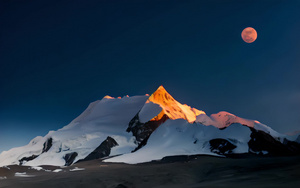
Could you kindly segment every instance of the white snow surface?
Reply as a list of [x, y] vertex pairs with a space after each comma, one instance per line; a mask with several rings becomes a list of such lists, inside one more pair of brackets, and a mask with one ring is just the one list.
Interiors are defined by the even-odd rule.
[[221, 130], [213, 126], [206, 126], [199, 124], [190, 124], [185, 120], [180, 119], [176, 120], [167, 120], [165, 123], [161, 125], [153, 132], [145, 146], [139, 150], [133, 153], [126, 154], [105, 160], [105, 162], [121, 162], [128, 163], [132, 164], [139, 163], [162, 159], [163, 157], [177, 155], [188, 155], [201, 154], [218, 155], [211, 152], [210, 149], [209, 140], [216, 138], [230, 139], [238, 147], [232, 152], [237, 153], [243, 153], [248, 152], [248, 146], [247, 144], [250, 139], [251, 132], [249, 128], [243, 126], [237, 125], [233, 125], [224, 130]]
[[[162, 159], [163, 157], [177, 155], [188, 155], [201, 154], [218, 155], [210, 151], [209, 140], [217, 138], [222, 138], [228, 140], [237, 146], [232, 153], [244, 153], [248, 152], [248, 144], [251, 132], [248, 127], [266, 132], [278, 140], [283, 141], [284, 136], [278, 133], [269, 127], [257, 121], [244, 119], [227, 112], [221, 112], [208, 116], [200, 110], [194, 123], [190, 123], [184, 119], [169, 119], [155, 130], [149, 138], [146, 145], [134, 153], [130, 153], [137, 147], [135, 140], [131, 133], [126, 132], [130, 120], [139, 113], [140, 122], [147, 122], [162, 111], [162, 106], [151, 102], [146, 102], [150, 96], [144, 96], [139, 96], [118, 98], [106, 97], [90, 104], [87, 109], [69, 124], [61, 129], [55, 131], [51, 131], [44, 137], [39, 136], [30, 141], [28, 145], [5, 151], [0, 154], [0, 166], [19, 164], [20, 159], [34, 155], [40, 155], [33, 160], [23, 163], [23, 165], [31, 166], [50, 165], [61, 166], [65, 165], [64, 156], [69, 153], [75, 152], [79, 153], [74, 162], [84, 158], [88, 155], [96, 148], [109, 136], [115, 139], [119, 146], [112, 147], [110, 156], [120, 155], [116, 157], [106, 159], [105, 162], [139, 163]], [[51, 148], [46, 152], [42, 153], [43, 145], [49, 138], [53, 139]], [[183, 109], [181, 115], [190, 116]], [[222, 130], [219, 128], [227, 128]]]
[[248, 126], [253, 128], [254, 126], [254, 122], [253, 120], [249, 120], [242, 118], [239, 117], [227, 112], [222, 111], [216, 114], [212, 114], [210, 117], [205, 114], [201, 114], [197, 116], [196, 121], [196, 122], [200, 123], [204, 125], [212, 125], [218, 128], [225, 128], [231, 125], [232, 124], [237, 123]]
[[150, 101], [149, 102], [145, 104], [139, 113], [139, 119], [141, 123], [145, 123], [149, 121], [154, 117], [158, 115], [162, 110], [162, 107], [161, 109], [160, 105], [154, 103]]
[[[63, 158], [67, 153], [75, 152], [79, 153], [74, 162], [84, 158], [96, 148], [109, 136], [115, 139], [119, 145], [115, 147], [112, 153], [114, 155], [125, 153], [132, 151], [136, 146], [134, 139], [131, 133], [126, 132], [126, 129], [130, 120], [134, 117], [143, 106], [148, 98], [148, 96], [135, 96], [133, 97], [127, 97], [112, 99], [103, 98], [90, 104], [86, 110], [69, 124], [63, 128], [56, 131], [51, 131], [44, 137], [39, 136], [35, 138], [27, 145], [22, 147], [14, 148], [8, 151], [3, 151], [0, 155], [0, 166], [19, 164], [20, 159], [34, 155], [40, 155], [36, 159], [22, 164], [29, 166], [52, 165], [62, 166], [66, 163]], [[42, 153], [43, 145], [50, 136], [53, 140], [53, 144], [49, 151]]]
[[29, 175], [25, 173], [27, 172], [16, 172], [15, 175], [17, 177], [35, 177], [35, 175]]
[[32, 166], [32, 167], [29, 168], [39, 171], [42, 170], [45, 170], [41, 167]]
[[208, 116], [206, 114], [202, 114], [198, 115], [195, 122], [200, 123], [204, 125], [209, 126], [211, 125], [220, 129], [229, 127], [231, 125], [237, 123], [258, 130], [260, 130], [269, 134], [276, 139], [282, 142], [285, 137], [288, 137], [275, 131], [271, 128], [266, 125], [263, 124], [256, 120], [250, 120], [242, 118], [239, 117], [233, 114], [223, 111], [219, 112], [219, 113]]
[[57, 173], [62, 171], [62, 169], [56, 169], [51, 172]]
[[76, 167], [73, 169], [68, 170], [71, 171], [81, 171], [86, 169], [84, 168], [80, 168]]

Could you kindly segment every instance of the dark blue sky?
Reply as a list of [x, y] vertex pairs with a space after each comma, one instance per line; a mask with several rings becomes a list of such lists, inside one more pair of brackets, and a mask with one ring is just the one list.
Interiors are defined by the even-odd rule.
[[[249, 119], [256, 119], [282, 133], [300, 130], [300, 20], [300, 1], [259, 0], [255, 1], [232, 0], [156, 1], [131, 0], [73, 1], [42, 1], [38, 0], [26, 1], [2, 0], [0, 4], [0, 151], [27, 144], [31, 139], [38, 135], [44, 136], [50, 130], [56, 130], [66, 125], [83, 111], [89, 103], [108, 95], [115, 96], [151, 94], [159, 85], [163, 85], [172, 96], [180, 102], [185, 103], [202, 110], [209, 114], [224, 110]], [[244, 28], [249, 26], [257, 29], [258, 37], [254, 43], [248, 44], [242, 41], [241, 33]]]

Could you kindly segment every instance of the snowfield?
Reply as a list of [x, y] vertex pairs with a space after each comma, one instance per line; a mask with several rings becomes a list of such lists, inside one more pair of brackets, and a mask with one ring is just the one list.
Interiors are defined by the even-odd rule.
[[211, 152], [209, 144], [209, 140], [216, 138], [229, 138], [238, 145], [234, 152], [239, 153], [244, 153], [248, 152], [248, 148], [247, 143], [250, 138], [250, 131], [247, 127], [239, 126], [232, 126], [224, 130], [220, 130], [215, 127], [211, 126], [204, 126], [200, 124], [189, 124], [187, 121], [180, 119], [176, 120], [169, 120], [160, 126], [158, 128], [151, 136], [148, 141], [148, 144], [139, 150], [133, 153], [130, 153], [119, 156], [105, 160], [105, 162], [123, 162], [132, 164], [145, 162], [162, 159], [163, 157], [177, 155], [192, 155], [199, 154], [218, 155]]
[[[94, 156], [116, 156], [103, 161], [112, 162], [138, 163], [161, 159], [166, 156], [203, 154], [220, 156], [220, 152], [216, 152], [221, 146], [225, 148], [231, 146], [230, 153], [245, 153], [249, 152], [249, 142], [251, 138], [251, 130], [262, 131], [279, 141], [283, 143], [287, 136], [280, 134], [269, 127], [255, 120], [248, 120], [223, 111], [209, 116], [203, 111], [181, 104], [177, 101], [161, 86], [150, 97], [149, 95], [118, 98], [106, 96], [101, 100], [96, 101], [90, 104], [85, 111], [76, 118], [69, 124], [62, 128], [56, 131], [51, 131], [43, 137], [39, 136], [30, 141], [28, 145], [21, 147], [13, 148], [0, 154], [0, 166], [12, 165], [14, 164], [32, 166], [36, 168], [41, 165], [51, 165], [60, 166], [69, 165], [85, 158], [91, 154]], [[128, 131], [129, 123], [134, 119], [135, 133]], [[137, 135], [142, 135], [145, 139], [140, 143], [136, 141]], [[212, 149], [212, 140], [220, 146]], [[115, 142], [117, 143], [109, 147], [110, 142]], [[268, 153], [266, 151], [257, 153]]]

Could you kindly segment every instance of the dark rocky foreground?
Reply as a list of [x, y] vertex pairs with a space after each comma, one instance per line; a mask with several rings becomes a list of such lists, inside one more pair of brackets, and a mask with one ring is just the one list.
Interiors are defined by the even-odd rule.
[[[78, 163], [69, 167], [62, 168], [62, 172], [50, 172], [60, 167], [46, 166], [42, 166], [49, 171], [43, 170], [37, 171], [24, 166], [9, 166], [10, 169], [4, 168], [0, 168], [0, 187], [12, 187], [33, 188], [38, 187], [46, 188], [50, 187], [61, 188], [88, 187], [111, 188], [140, 188], [165, 187], [174, 188], [219, 187], [294, 187], [300, 187], [300, 156], [280, 157], [262, 157], [247, 155], [234, 158], [222, 158], [207, 156], [198, 156], [188, 157], [182, 156], [167, 158], [160, 162], [132, 165], [125, 164], [103, 163], [99, 160], [95, 160]], [[35, 175], [32, 177], [16, 177], [14, 172], [27, 172], [26, 175]], [[76, 167], [85, 169], [78, 171], [69, 171]]]

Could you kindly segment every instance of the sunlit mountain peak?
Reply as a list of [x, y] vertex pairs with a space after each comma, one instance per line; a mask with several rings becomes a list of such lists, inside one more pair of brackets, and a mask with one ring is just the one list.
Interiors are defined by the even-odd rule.
[[155, 117], [151, 120], [160, 119], [165, 113], [171, 120], [178, 119], [184, 119], [188, 121], [189, 123], [193, 123], [196, 119], [197, 116], [201, 114], [205, 114], [205, 112], [189, 106], [185, 104], [182, 104], [177, 101], [167, 92], [163, 86], [160, 86], [149, 98], [146, 102], [146, 103], [150, 103], [151, 102], [159, 105], [162, 109], [162, 111]]

